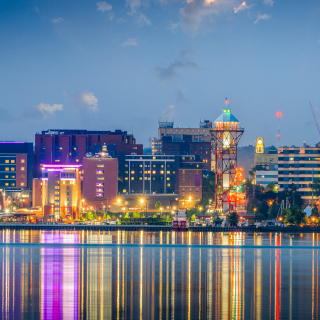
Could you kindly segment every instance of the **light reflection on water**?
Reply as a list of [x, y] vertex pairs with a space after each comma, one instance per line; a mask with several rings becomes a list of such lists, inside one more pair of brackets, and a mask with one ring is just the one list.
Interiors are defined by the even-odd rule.
[[[0, 244], [0, 269], [1, 319], [209, 319], [319, 319], [319, 253], [318, 244], [318, 234], [289, 235], [283, 234], [205, 233], [129, 232], [125, 231], [109, 232], [69, 232], [11, 231], [7, 230], [0, 233], [1, 242], [11, 243], [10, 245]], [[127, 246], [134, 243], [139, 244], [172, 244], [169, 246]], [[262, 248], [269, 245], [290, 246], [293, 248]], [[38, 245], [38, 243], [48, 243], [65, 244], [54, 246]], [[102, 246], [93, 246], [81, 245], [86, 243], [107, 244]], [[216, 244], [231, 246], [229, 248], [209, 247]], [[258, 248], [247, 248], [242, 245], [256, 245]], [[201, 244], [201, 246], [193, 246], [188, 244]]]

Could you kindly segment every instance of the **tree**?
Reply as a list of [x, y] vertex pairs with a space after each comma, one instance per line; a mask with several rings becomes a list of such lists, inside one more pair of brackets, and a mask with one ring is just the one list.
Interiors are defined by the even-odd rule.
[[105, 211], [102, 218], [103, 220], [107, 220], [107, 215]]
[[126, 213], [124, 218], [130, 218], [130, 213], [128, 212]]
[[112, 215], [111, 218], [113, 220], [117, 219], [116, 218], [115, 215]]
[[320, 178], [318, 178], [314, 180], [313, 183], [309, 184], [309, 186], [313, 191], [314, 195], [318, 197], [320, 196]]
[[158, 200], [155, 204], [155, 209], [158, 210], [161, 208], [161, 202], [159, 201]]
[[316, 204], [315, 204], [313, 208], [312, 209], [312, 213], [310, 213], [314, 216], [318, 216], [318, 208]]
[[96, 213], [91, 213], [91, 220], [96, 220], [97, 216]]
[[294, 221], [295, 225], [299, 225], [302, 224], [306, 215], [296, 204], [295, 206], [291, 208], [291, 211], [294, 218]]
[[268, 212], [268, 217], [269, 219], [273, 219], [277, 217], [279, 211], [279, 207], [281, 207], [275, 203], [274, 203], [269, 207]]
[[133, 212], [133, 218], [140, 218], [141, 216], [140, 212]]
[[275, 183], [272, 182], [270, 183], [266, 186], [265, 190], [270, 190], [276, 193], [279, 191], [277, 189]]
[[232, 225], [237, 225], [237, 224], [239, 221], [239, 217], [237, 213], [235, 212], [231, 212], [228, 216], [228, 220], [231, 226]]
[[111, 218], [109, 214], [108, 214], [106, 219], [109, 220], [111, 220]]
[[154, 213], [153, 218], [157, 218], [157, 214], [155, 214]]
[[197, 203], [199, 206], [206, 207], [210, 204], [210, 199], [212, 204], [212, 200], [213, 202], [215, 191], [215, 174], [213, 171], [209, 171], [208, 174], [203, 176], [202, 187], [202, 199]]
[[268, 211], [269, 207], [266, 201], [267, 200], [263, 200], [263, 202], [262, 200], [258, 208], [258, 212], [259, 212], [265, 216], [263, 217], [267, 218], [268, 214]]
[[190, 219], [191, 222], [194, 222], [196, 220], [196, 216], [197, 215], [193, 214]]
[[258, 212], [255, 214], [255, 220], [257, 221], [261, 221], [266, 219], [266, 218], [262, 213]]
[[214, 221], [213, 221], [216, 226], [219, 225], [221, 225], [223, 221], [223, 219], [218, 216], [217, 215], [214, 219]]

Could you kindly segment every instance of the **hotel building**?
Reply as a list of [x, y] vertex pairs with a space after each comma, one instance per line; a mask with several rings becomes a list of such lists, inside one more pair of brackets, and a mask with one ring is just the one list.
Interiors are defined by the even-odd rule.
[[69, 217], [73, 219], [80, 219], [81, 181], [81, 165], [71, 165], [49, 164], [41, 164], [42, 174], [42, 208], [44, 217], [58, 218], [62, 218], [64, 219]]

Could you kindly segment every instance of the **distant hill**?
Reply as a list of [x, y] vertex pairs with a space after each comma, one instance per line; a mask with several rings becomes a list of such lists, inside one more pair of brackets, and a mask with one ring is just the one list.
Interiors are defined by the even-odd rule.
[[238, 167], [242, 167], [244, 169], [243, 172], [244, 177], [248, 179], [249, 175], [248, 171], [252, 169], [254, 165], [254, 153], [255, 147], [251, 145], [247, 146], [241, 147], [238, 147], [237, 162]]

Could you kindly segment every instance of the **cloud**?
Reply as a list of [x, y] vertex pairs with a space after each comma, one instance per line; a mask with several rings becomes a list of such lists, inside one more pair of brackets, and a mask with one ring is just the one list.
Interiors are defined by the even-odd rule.
[[263, 3], [264, 5], [273, 6], [274, 2], [274, 0], [264, 0]]
[[154, 69], [158, 73], [157, 77], [160, 82], [169, 81], [178, 76], [178, 75], [177, 71], [182, 70], [194, 70], [199, 69], [196, 63], [190, 61], [185, 59], [192, 53], [188, 51], [181, 51], [180, 55], [180, 59], [178, 59], [173, 62], [166, 67], [162, 67], [158, 66]]
[[166, 107], [162, 113], [162, 116], [167, 119], [168, 118], [173, 118], [175, 114], [175, 107], [174, 105], [170, 105]]
[[151, 22], [144, 14], [140, 13], [139, 15], [138, 22], [139, 25], [146, 25], [150, 26], [152, 24]]
[[106, 11], [110, 11], [112, 9], [112, 5], [108, 4], [107, 2], [103, 1], [104, 2], [99, 2], [95, 3], [97, 4], [98, 11], [104, 12]]
[[36, 5], [33, 9], [33, 11], [40, 14], [40, 11], [38, 7]]
[[121, 45], [124, 46], [137, 46], [138, 44], [136, 40], [134, 39], [128, 39]]
[[67, 92], [64, 94], [72, 100], [72, 105], [75, 109], [79, 109], [83, 111], [89, 111], [97, 112], [101, 109], [98, 108], [98, 100], [95, 96], [94, 93], [86, 91], [79, 91], [78, 93], [74, 94]]
[[63, 20], [63, 18], [61, 17], [53, 19], [50, 21], [55, 24], [58, 24], [62, 22]]
[[259, 15], [254, 23], [256, 24], [257, 23], [261, 20], [267, 20], [271, 18], [271, 16], [267, 14], [262, 14], [264, 15]]
[[126, 0], [126, 4], [128, 7], [129, 5], [131, 9], [131, 13], [129, 14], [132, 14], [136, 12], [136, 9], [140, 7], [141, 5], [141, 1], [139, 0]]
[[32, 120], [38, 120], [49, 117], [49, 116], [53, 116], [56, 111], [62, 111], [63, 109], [63, 105], [61, 104], [52, 104], [52, 105], [45, 103], [41, 103], [38, 105], [36, 105], [32, 107], [24, 109], [21, 115], [22, 120], [23, 119]]
[[236, 0], [187, 0], [187, 4], [182, 8], [180, 10], [181, 25], [183, 29], [190, 33], [196, 33], [196, 32], [204, 18], [213, 14], [217, 15], [232, 10], [240, 3]]
[[186, 95], [187, 89], [182, 87], [179, 87], [178, 89], [174, 91], [175, 100], [180, 103], [189, 104], [190, 104], [190, 102], [186, 97]]
[[248, 8], [252, 6], [247, 6], [246, 2], [242, 2], [239, 6], [234, 8], [234, 13], [236, 13], [242, 10], [248, 9]]

